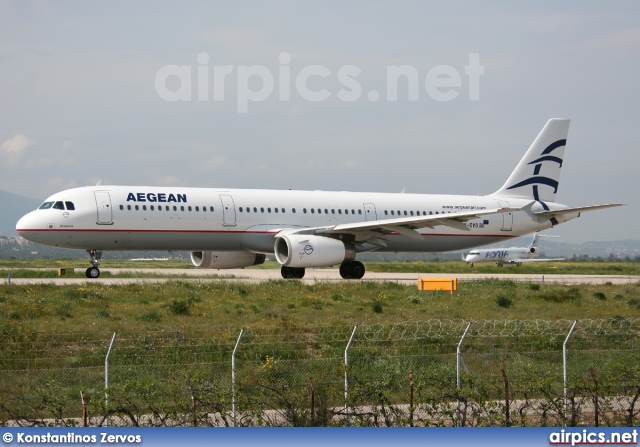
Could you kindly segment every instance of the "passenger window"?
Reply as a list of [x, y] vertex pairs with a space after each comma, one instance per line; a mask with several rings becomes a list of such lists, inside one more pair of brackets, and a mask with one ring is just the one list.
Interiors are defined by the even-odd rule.
[[294, 208], [292, 208], [292, 213], [296, 213], [296, 209]]
[[125, 207], [121, 204], [119, 207], [120, 210], [123, 210], [124, 208]]
[[38, 208], [41, 209], [50, 209], [53, 205], [54, 202], [45, 202]]
[[65, 203], [67, 211], [68, 210], [75, 210], [75, 206], [74, 206], [73, 202], [66, 201]]
[[278, 208], [276, 208], [278, 207], [274, 208], [275, 213], [278, 213]]
[[57, 201], [53, 206], [54, 209], [63, 210], [65, 209], [62, 201]]
[[190, 206], [188, 206], [188, 211], [192, 212], [190, 211], [192, 211], [192, 207]]
[[139, 206], [137, 205], [135, 205], [135, 210], [138, 211], [139, 210]]
[[127, 210], [131, 211], [131, 205], [127, 205]]
[[196, 213], [197, 212], [199, 211], [199, 207], [197, 205], [195, 208]]
[[150, 210], [153, 211], [155, 210], [154, 205], [150, 205]]
[[214, 211], [214, 207], [212, 205], [210, 208], [210, 212], [213, 212]]
[[143, 205], [142, 208], [145, 212], [147, 209], [146, 205]]

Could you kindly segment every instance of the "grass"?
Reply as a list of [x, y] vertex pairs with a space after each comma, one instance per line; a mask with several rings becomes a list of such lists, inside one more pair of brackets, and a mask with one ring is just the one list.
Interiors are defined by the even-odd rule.
[[57, 286], [48, 284], [16, 285], [0, 284], [0, 335], [20, 331], [49, 333], [98, 331], [145, 330], [201, 330], [209, 327], [224, 328], [279, 328], [283, 326], [304, 327], [323, 325], [383, 324], [434, 319], [492, 320], [497, 319], [541, 320], [614, 318], [622, 315], [628, 318], [640, 318], [640, 283], [623, 285], [570, 285], [528, 283], [490, 279], [460, 283], [458, 292], [452, 296], [444, 293], [418, 291], [415, 286], [406, 286], [391, 282], [350, 282], [305, 284], [299, 281], [272, 280], [260, 284], [174, 280], [163, 284], [104, 285], [99, 282]]
[[[445, 321], [485, 321], [488, 327], [513, 320], [609, 320], [614, 322], [640, 318], [640, 284], [566, 285], [491, 279], [458, 283], [458, 292], [453, 295], [440, 292], [425, 292], [393, 282], [354, 281], [305, 283], [295, 280], [272, 280], [257, 284], [237, 282], [205, 282], [176, 278], [162, 284], [103, 285], [99, 280], [78, 285], [33, 284], [29, 285], [0, 284], [0, 360], [7, 385], [27, 394], [35, 382], [47, 390], [57, 384], [70, 403], [77, 401], [78, 389], [87, 389], [96, 400], [102, 395], [102, 367], [112, 332], [119, 334], [112, 358], [112, 386], [132, 385], [127, 380], [154, 384], [150, 389], [180, 385], [182, 392], [187, 388], [180, 368], [202, 368], [206, 375], [229, 381], [229, 358], [241, 327], [246, 329], [239, 351], [239, 376], [257, 375], [268, 383], [303, 381], [308, 376], [317, 379], [330, 375], [341, 385], [341, 358], [354, 325], [360, 325], [350, 356], [354, 379], [391, 381], [380, 386], [381, 392], [398, 394], [397, 402], [405, 402], [404, 389], [399, 385], [410, 369], [419, 377], [429, 377], [433, 368], [442, 368], [450, 380], [455, 369], [450, 364], [461, 332], [443, 329], [441, 335], [412, 339], [410, 322]], [[538, 335], [514, 335], [507, 329], [504, 337], [469, 336], [465, 343], [465, 361], [477, 379], [486, 374], [499, 378], [499, 367], [507, 367], [514, 384], [523, 370], [559, 371], [561, 346], [567, 331], [548, 331]], [[578, 356], [601, 356], [634, 341], [626, 335], [574, 335], [571, 346]], [[393, 332], [393, 325], [407, 331], [406, 335]], [[552, 385], [561, 390], [558, 373]], [[596, 346], [600, 351], [577, 353], [578, 349], [593, 350]], [[424, 355], [430, 356], [428, 366], [422, 365]], [[587, 372], [590, 363], [575, 371]], [[52, 373], [58, 382], [46, 376]], [[364, 397], [361, 404], [371, 403]]]

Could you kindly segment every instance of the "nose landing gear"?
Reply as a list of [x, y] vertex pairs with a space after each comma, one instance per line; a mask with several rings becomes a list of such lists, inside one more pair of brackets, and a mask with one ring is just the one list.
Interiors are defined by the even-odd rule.
[[87, 251], [91, 258], [92, 267], [87, 268], [86, 273], [86, 277], [92, 279], [98, 278], [100, 275], [100, 271], [98, 267], [102, 254], [102, 250], [87, 250]]

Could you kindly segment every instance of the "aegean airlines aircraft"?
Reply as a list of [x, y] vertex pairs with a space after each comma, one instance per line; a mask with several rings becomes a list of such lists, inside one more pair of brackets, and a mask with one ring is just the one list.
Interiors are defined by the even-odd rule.
[[461, 250], [484, 245], [550, 228], [578, 217], [583, 212], [621, 205], [616, 203], [572, 208], [555, 202], [569, 126], [568, 119], [551, 119], [546, 124], [502, 187], [487, 196], [349, 192], [122, 186], [98, 186], [70, 189], [51, 195], [41, 206], [18, 221], [16, 229], [23, 238], [37, 243], [64, 248], [84, 249], [90, 254], [92, 266], [85, 271], [88, 278], [96, 278], [101, 274], [98, 267], [103, 250], [173, 250], [190, 251], [193, 264], [201, 268], [217, 269], [238, 268], [263, 263], [266, 255], [275, 255], [284, 278], [303, 278], [306, 267], [320, 267], [340, 264], [340, 275], [346, 279], [361, 279], [366, 271], [363, 264], [355, 259], [359, 252], [437, 252]]
[[558, 237], [549, 235], [541, 235], [536, 233], [533, 237], [531, 244], [527, 247], [496, 248], [488, 249], [479, 249], [471, 250], [467, 255], [463, 255], [462, 259], [473, 267], [475, 263], [481, 263], [494, 262], [500, 267], [505, 264], [514, 264], [518, 266], [526, 262], [538, 262], [561, 261], [566, 258], [536, 258], [538, 255], [538, 248], [536, 244], [539, 237]]

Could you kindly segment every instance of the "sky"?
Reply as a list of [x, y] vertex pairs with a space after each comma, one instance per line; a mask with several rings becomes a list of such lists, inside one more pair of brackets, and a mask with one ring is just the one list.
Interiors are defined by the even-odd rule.
[[98, 183], [132, 185], [399, 192], [449, 194], [489, 194], [500, 188], [547, 120], [556, 117], [572, 119], [557, 200], [572, 207], [617, 202], [627, 206], [582, 214], [581, 218], [548, 231], [570, 242], [638, 239], [637, 172], [640, 165], [638, 107], [640, 100], [640, 4], [636, 1], [445, 2], [439, 1], [219, 1], [168, 2], [164, 1], [0, 1], [0, 190], [42, 200], [59, 190]]

